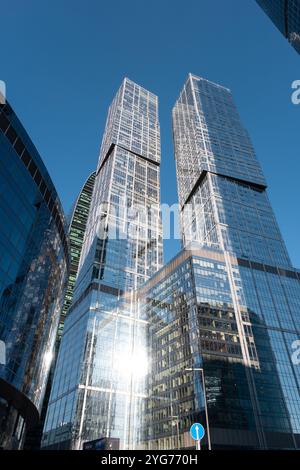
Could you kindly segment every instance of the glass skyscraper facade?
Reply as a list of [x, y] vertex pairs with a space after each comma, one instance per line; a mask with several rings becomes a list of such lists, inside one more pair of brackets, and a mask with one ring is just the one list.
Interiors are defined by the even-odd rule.
[[129, 80], [125, 78], [110, 107], [100, 152], [93, 196], [72, 304], [65, 323], [44, 430], [42, 446], [46, 448], [64, 448], [81, 449], [84, 442], [103, 437], [119, 439], [119, 447], [124, 449], [137, 447], [141, 438], [141, 411], [145, 398], [145, 380], [147, 364], [147, 321], [142, 317], [136, 301], [136, 290], [162, 266], [162, 232], [159, 211], [160, 132], [158, 118], [158, 101], [156, 96]]
[[[300, 448], [300, 368], [292, 359], [294, 341], [299, 338], [300, 324], [300, 273], [292, 266], [266, 193], [266, 183], [247, 133], [242, 125], [230, 91], [226, 88], [190, 74], [173, 110], [173, 129], [183, 244], [184, 250], [144, 286], [139, 294], [143, 315], [148, 320], [149, 330], [148, 345], [153, 366], [147, 380], [148, 398], [146, 402], [145, 445], [149, 448], [193, 447], [188, 432], [190, 425], [197, 420], [204, 424], [213, 449], [239, 448], [244, 449]], [[207, 437], [204, 446], [210, 446]]]
[[300, 0], [256, 0], [258, 4], [265, 12], [280, 31], [284, 35], [299, 54], [300, 54]]
[[1, 357], [0, 372], [0, 447], [6, 449], [16, 449], [22, 447], [26, 432], [38, 423], [51, 362], [62, 303], [64, 285], [68, 264], [68, 245], [63, 212], [55, 189], [47, 171], [35, 147], [9, 104], [3, 102], [0, 106], [0, 220], [0, 341], [5, 354]]
[[279, 266], [291, 267], [291, 263], [266, 193], [266, 183], [247, 132], [243, 127], [229, 90], [206, 80], [190, 75], [173, 110], [173, 126], [179, 202], [181, 209], [183, 243], [186, 247], [190, 241], [198, 241], [212, 247], [224, 250], [244, 258]]
[[[148, 347], [152, 365], [147, 384], [148, 393], [145, 410], [144, 445], [149, 449], [194, 448], [195, 444], [191, 439], [189, 429], [194, 422], [201, 422], [206, 430], [206, 437], [201, 445], [208, 449], [207, 433], [209, 428], [212, 449], [268, 449], [299, 448], [299, 366], [292, 363], [292, 342], [299, 337], [295, 328], [291, 323], [291, 311], [299, 301], [300, 273], [257, 263], [246, 263], [230, 254], [229, 260], [222, 252], [193, 244], [184, 250], [147, 283], [140, 293], [140, 302], [149, 326]], [[279, 322], [289, 324], [288, 328], [278, 326]], [[206, 419], [204, 398], [206, 399], [208, 420]], [[202, 372], [204, 376], [205, 389], [203, 394]], [[227, 265], [230, 261], [230, 273]]]
[[62, 333], [65, 319], [72, 302], [73, 295], [78, 269], [81, 252], [83, 244], [87, 221], [89, 213], [93, 191], [95, 180], [95, 171], [86, 180], [78, 196], [73, 209], [68, 231], [69, 235], [70, 253], [70, 264], [62, 311], [58, 331], [58, 337], [60, 340]]

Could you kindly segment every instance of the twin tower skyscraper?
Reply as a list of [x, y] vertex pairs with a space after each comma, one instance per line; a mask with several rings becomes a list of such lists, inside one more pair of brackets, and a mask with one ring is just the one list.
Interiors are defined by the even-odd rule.
[[80, 449], [89, 441], [111, 439], [119, 449], [157, 449], [194, 448], [188, 432], [192, 422], [201, 421], [206, 429], [205, 448], [296, 448], [300, 446], [300, 367], [293, 358], [293, 345], [300, 335], [300, 273], [292, 266], [266, 193], [266, 183], [247, 133], [240, 121], [230, 90], [190, 73], [173, 110], [173, 129], [183, 250], [163, 268], [163, 238], [160, 208], [160, 137], [157, 96], [125, 78], [110, 107], [101, 147], [95, 183], [72, 304], [67, 315], [57, 362], [45, 425], [42, 446], [49, 449]]

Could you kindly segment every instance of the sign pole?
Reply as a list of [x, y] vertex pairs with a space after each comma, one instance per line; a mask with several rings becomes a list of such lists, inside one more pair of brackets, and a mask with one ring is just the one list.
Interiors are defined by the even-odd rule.
[[201, 443], [199, 435], [199, 426], [197, 425], [195, 426], [196, 432], [196, 436], [197, 450], [201, 450]]

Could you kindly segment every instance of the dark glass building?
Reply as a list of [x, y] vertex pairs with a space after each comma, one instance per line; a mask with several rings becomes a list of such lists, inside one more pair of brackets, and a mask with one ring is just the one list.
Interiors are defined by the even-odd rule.
[[55, 189], [47, 171], [37, 151], [23, 127], [8, 103], [0, 105], [0, 285], [0, 340], [5, 353], [0, 365], [0, 447], [5, 449], [20, 448], [23, 444], [26, 431], [38, 423], [54, 347], [62, 304], [63, 289], [68, 265], [68, 246], [63, 212]]
[[292, 265], [268, 198], [263, 174], [247, 132], [242, 124], [229, 89], [199, 77], [190, 74], [173, 109], [173, 130], [183, 246], [186, 249], [143, 286], [139, 296], [143, 309], [140, 315], [148, 321], [149, 335], [149, 354], [152, 366], [148, 379], [145, 431], [145, 446], [154, 449], [185, 448], [195, 446], [188, 434], [191, 423], [199, 421], [206, 427], [206, 439], [202, 445], [216, 449], [300, 449], [300, 367], [293, 359], [293, 344], [300, 336], [300, 273]]
[[[299, 381], [298, 365], [292, 364], [290, 344], [298, 337], [293, 328], [283, 331], [268, 327], [267, 313], [279, 308], [286, 311], [290, 308], [289, 291], [296, 285], [300, 290], [300, 272], [282, 270], [263, 264], [246, 262], [231, 255], [230, 261], [234, 274], [234, 283], [239, 292], [238, 304], [233, 296], [231, 279], [224, 253], [194, 244], [177, 256], [146, 284], [139, 294], [144, 317], [149, 321], [149, 355], [152, 365], [147, 384], [148, 393], [145, 410], [144, 447], [158, 450], [194, 448], [195, 444], [190, 437], [189, 429], [194, 422], [201, 422], [206, 430], [206, 436], [202, 444], [203, 448], [208, 448], [208, 431], [211, 449], [269, 449], [296, 448], [300, 447], [299, 432], [299, 400], [297, 392]], [[205, 411], [205, 400], [207, 405], [207, 417]], [[238, 308], [241, 315], [235, 315]], [[276, 300], [280, 298], [280, 307]]]
[[256, 0], [258, 4], [265, 12], [280, 31], [284, 35], [299, 54], [300, 54], [300, 0]]
[[90, 208], [95, 180], [95, 172], [93, 172], [87, 179], [82, 188], [75, 203], [70, 222], [69, 227], [70, 261], [70, 265], [64, 300], [58, 331], [58, 339], [60, 340], [62, 334], [65, 318], [72, 302], [74, 288], [78, 270], [79, 263], [86, 227], [88, 217]]

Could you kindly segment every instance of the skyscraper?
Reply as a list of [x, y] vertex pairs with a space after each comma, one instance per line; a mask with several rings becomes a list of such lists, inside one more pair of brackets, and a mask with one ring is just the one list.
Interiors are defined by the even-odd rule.
[[0, 218], [0, 340], [5, 353], [0, 362], [0, 448], [13, 449], [21, 448], [27, 431], [38, 424], [52, 357], [62, 303], [64, 285], [69, 260], [67, 238], [63, 211], [56, 191], [41, 157], [9, 104], [3, 102], [0, 106]]
[[110, 107], [100, 152], [95, 185], [74, 294], [73, 302], [65, 323], [43, 436], [43, 448], [81, 448], [84, 442], [103, 437], [118, 438], [120, 448], [132, 448], [138, 445], [141, 431], [141, 408], [145, 395], [144, 386], [147, 362], [146, 337], [147, 324], [137, 307], [135, 293], [137, 289], [162, 266], [162, 237], [159, 210], [160, 133], [158, 119], [158, 101], [156, 96], [126, 78], [123, 82]]
[[62, 333], [65, 319], [69, 308], [72, 302], [74, 288], [77, 275], [80, 257], [87, 223], [93, 191], [95, 180], [95, 172], [92, 172], [85, 182], [74, 205], [74, 207], [69, 225], [70, 257], [70, 264], [67, 283], [64, 297], [64, 301], [58, 330], [58, 337], [60, 340]]
[[149, 324], [149, 347], [153, 366], [147, 378], [148, 394], [144, 437], [146, 447], [163, 449], [194, 446], [188, 433], [191, 423], [201, 421], [206, 429], [206, 439], [202, 445], [216, 449], [236, 448], [245, 449], [300, 448], [300, 368], [292, 358], [294, 343], [299, 337], [300, 325], [300, 272], [292, 267], [266, 192], [266, 183], [248, 135], [241, 122], [230, 92], [227, 88], [190, 74], [173, 109], [173, 130], [183, 244], [184, 250], [142, 287], [139, 296], [144, 316]]
[[242, 125], [230, 91], [223, 87], [190, 74], [173, 110], [173, 129], [179, 201], [182, 217], [182, 236], [184, 247], [191, 241], [198, 241], [212, 247], [227, 251], [243, 258], [280, 266], [291, 267], [291, 263], [266, 193], [266, 184], [263, 174], [247, 132]]
[[265, 12], [280, 31], [288, 40], [297, 52], [300, 53], [300, 0], [256, 0], [258, 4]]

